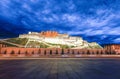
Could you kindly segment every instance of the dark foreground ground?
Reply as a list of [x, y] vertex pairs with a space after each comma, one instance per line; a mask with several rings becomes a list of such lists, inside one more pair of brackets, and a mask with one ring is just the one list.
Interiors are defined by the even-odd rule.
[[23, 59], [17, 60], [19, 59], [9, 60], [0, 60], [0, 79], [120, 79], [120, 59], [87, 59], [76, 59], [58, 58], [60, 59], [54, 58], [56, 59]]

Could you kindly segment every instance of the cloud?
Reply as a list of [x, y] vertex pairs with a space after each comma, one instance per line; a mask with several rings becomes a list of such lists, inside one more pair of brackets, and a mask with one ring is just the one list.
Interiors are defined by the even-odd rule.
[[117, 38], [113, 41], [116, 42], [120, 41], [120, 38]]
[[[119, 1], [109, 0], [110, 1], [100, 0], [89, 1], [85, 0], [75, 0], [77, 1], [71, 0], [59, 0], [61, 1], [55, 0], [22, 0], [24, 1], [18, 0], [0, 0], [0, 18], [1, 22], [0, 23], [2, 28], [1, 29], [5, 34], [6, 30], [9, 31], [14, 34], [18, 34], [18, 32], [13, 30], [18, 28], [22, 29], [20, 33], [25, 33], [28, 31], [32, 31], [51, 30], [55, 30], [61, 33], [67, 33], [71, 35], [76, 35], [81, 36], [89, 41], [95, 41], [104, 43], [107, 42], [106, 39], [109, 39], [109, 42], [113, 42], [114, 43], [116, 39], [120, 38], [120, 31], [119, 33], [120, 27], [120, 21], [119, 23], [120, 17], [120, 8]], [[1, 23], [4, 21], [6, 23]], [[92, 40], [91, 38], [92, 36]]]
[[76, 21], [80, 20], [80, 17], [76, 15], [64, 14], [62, 17], [62, 19], [71, 23], [75, 23]]

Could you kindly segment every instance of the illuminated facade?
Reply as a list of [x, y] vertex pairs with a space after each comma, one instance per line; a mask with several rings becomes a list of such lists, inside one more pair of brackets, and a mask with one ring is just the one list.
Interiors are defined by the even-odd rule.
[[59, 34], [58, 32], [52, 31], [47, 31], [45, 32], [40, 32], [42, 33], [34, 32], [30, 32], [27, 34], [19, 35], [19, 38], [27, 38], [33, 40], [33, 41], [44, 42], [55, 44], [60, 44], [72, 46], [79, 46], [83, 45], [84, 40], [80, 37], [74, 37], [70, 36], [67, 34]]

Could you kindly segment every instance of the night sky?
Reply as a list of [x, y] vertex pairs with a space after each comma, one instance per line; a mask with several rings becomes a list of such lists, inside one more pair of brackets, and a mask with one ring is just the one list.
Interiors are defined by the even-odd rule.
[[3, 38], [16, 37], [20, 34], [26, 33], [29, 31], [37, 31], [37, 32], [50, 30], [53, 31], [57, 31], [60, 33], [67, 33], [73, 36], [80, 36], [84, 39], [90, 42], [92, 42], [94, 41], [100, 44], [115, 43], [119, 43], [120, 45], [120, 0], [0, 0], [0, 38]]

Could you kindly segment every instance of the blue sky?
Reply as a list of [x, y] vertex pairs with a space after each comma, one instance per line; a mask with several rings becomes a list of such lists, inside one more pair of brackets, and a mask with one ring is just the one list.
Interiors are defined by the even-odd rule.
[[120, 1], [118, 0], [0, 0], [0, 36], [1, 38], [10, 37], [15, 37], [19, 34], [27, 33], [29, 31], [35, 31], [39, 32], [43, 30], [43, 31], [50, 30], [57, 31], [61, 33], [67, 33], [71, 35], [77, 36], [81, 36], [84, 39], [90, 42], [94, 42], [93, 41], [100, 43], [98, 44], [116, 43], [120, 43]]

